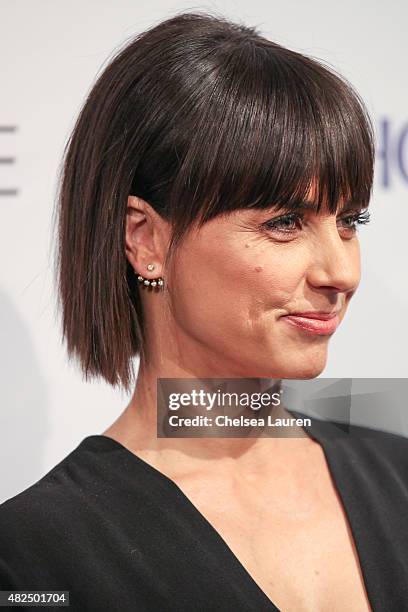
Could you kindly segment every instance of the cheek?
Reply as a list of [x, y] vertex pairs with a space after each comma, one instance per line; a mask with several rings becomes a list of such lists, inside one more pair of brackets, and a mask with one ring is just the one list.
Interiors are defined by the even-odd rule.
[[219, 332], [221, 327], [227, 327], [231, 320], [243, 317], [246, 303], [255, 290], [255, 279], [260, 275], [253, 270], [244, 252], [234, 251], [233, 258], [229, 247], [214, 240], [206, 242], [201, 240], [185, 247], [181, 252], [172, 279], [173, 312], [178, 323], [193, 332], [197, 332], [201, 330], [206, 333]]
[[191, 241], [181, 252], [172, 284], [174, 300], [174, 314], [179, 324], [194, 334], [231, 334], [253, 330], [257, 323], [273, 316], [274, 309], [283, 309], [286, 303], [293, 300], [293, 296], [302, 279], [304, 268], [305, 257], [293, 247], [263, 242], [262, 244], [249, 240], [224, 241], [213, 237], [213, 239]]
[[258, 289], [266, 299], [271, 301], [271, 304], [277, 307], [281, 306], [287, 302], [294, 294], [301, 283], [305, 273], [306, 253], [302, 250], [291, 245], [284, 246], [274, 244], [269, 247], [265, 247], [262, 252], [257, 255], [258, 264], [254, 267], [253, 282], [257, 284]]
[[253, 332], [258, 331], [254, 336], [259, 341], [266, 329], [268, 333], [273, 335], [275, 330], [271, 323], [285, 312], [288, 304], [293, 304], [296, 299], [296, 295], [300, 294], [305, 272], [305, 254], [298, 253], [299, 249], [295, 249], [291, 246], [271, 244], [264, 246], [260, 252], [256, 254], [256, 263], [251, 266], [251, 277], [250, 282], [251, 290], [250, 297], [244, 307], [245, 316], [247, 324]]

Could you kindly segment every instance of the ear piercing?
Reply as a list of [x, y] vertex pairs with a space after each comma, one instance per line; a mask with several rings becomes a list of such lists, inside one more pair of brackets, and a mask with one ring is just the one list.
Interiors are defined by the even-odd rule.
[[[133, 272], [137, 275], [137, 279], [139, 283], [144, 285], [145, 286], [149, 286], [154, 288], [159, 287], [157, 288], [162, 288], [164, 284], [164, 282], [162, 278], [161, 277], [154, 279], [149, 280], [141, 275], [135, 271]], [[151, 263], [147, 265], [147, 270], [152, 271], [155, 267], [155, 265]]]

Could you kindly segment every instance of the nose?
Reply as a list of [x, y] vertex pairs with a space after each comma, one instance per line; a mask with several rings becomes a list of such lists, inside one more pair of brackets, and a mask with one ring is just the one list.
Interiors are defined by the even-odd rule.
[[313, 253], [311, 259], [311, 263], [308, 270], [308, 282], [315, 288], [320, 288], [330, 289], [337, 292], [352, 293], [356, 290], [360, 281], [361, 274], [360, 267], [360, 251], [358, 238], [354, 237], [346, 239], [341, 236], [336, 225], [329, 228], [326, 226], [320, 233], [313, 246]]

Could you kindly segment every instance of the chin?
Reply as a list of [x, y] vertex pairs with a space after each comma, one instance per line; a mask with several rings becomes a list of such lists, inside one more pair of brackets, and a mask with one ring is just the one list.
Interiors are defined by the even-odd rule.
[[[293, 355], [286, 355], [284, 360], [280, 363], [276, 363], [276, 354], [274, 359], [271, 358], [270, 363], [269, 371], [265, 377], [288, 379], [311, 379], [320, 375], [325, 369], [327, 361], [327, 351], [318, 350], [316, 354], [311, 354], [306, 351], [300, 351]], [[264, 364], [260, 371], [266, 369]]]
[[297, 371], [292, 371], [287, 375], [282, 376], [282, 378], [291, 379], [312, 379], [320, 375], [324, 371], [324, 366], [321, 368], [304, 368]]
[[240, 362], [233, 375], [225, 375], [226, 378], [231, 377], [245, 378], [247, 377], [256, 378], [297, 379], [311, 379], [320, 375], [326, 367], [327, 359], [327, 346], [325, 347], [315, 347], [315, 350], [307, 350], [299, 348], [297, 351], [291, 350], [280, 356], [276, 354], [276, 350], [271, 350], [268, 346], [268, 350], [262, 351], [257, 350], [256, 359], [251, 360], [244, 363]]
[[238, 377], [264, 378], [267, 379], [311, 379], [316, 377], [322, 373], [326, 365], [326, 361], [319, 364], [305, 363], [296, 365], [295, 363], [282, 365], [276, 364], [269, 367], [264, 364], [252, 368], [244, 367], [239, 374]]
[[324, 370], [326, 366], [326, 358], [311, 360], [304, 358], [297, 363], [293, 362], [293, 363], [284, 368], [284, 373], [281, 378], [294, 379], [311, 379], [316, 377], [320, 375]]

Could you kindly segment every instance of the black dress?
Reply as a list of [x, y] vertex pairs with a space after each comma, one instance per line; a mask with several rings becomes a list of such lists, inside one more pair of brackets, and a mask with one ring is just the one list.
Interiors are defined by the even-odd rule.
[[[75, 449], [38, 482], [0, 506], [0, 590], [57, 590], [70, 592], [70, 610], [77, 612], [216, 612], [274, 612], [278, 610], [239, 561], [224, 540], [173, 481], [117, 442], [103, 435], [91, 435], [83, 440]], [[374, 612], [408, 612], [408, 438], [359, 426], [344, 427], [333, 422], [312, 418], [312, 426], [304, 426], [305, 431], [322, 446], [333, 478], [346, 512], [358, 554], [369, 599]]]

